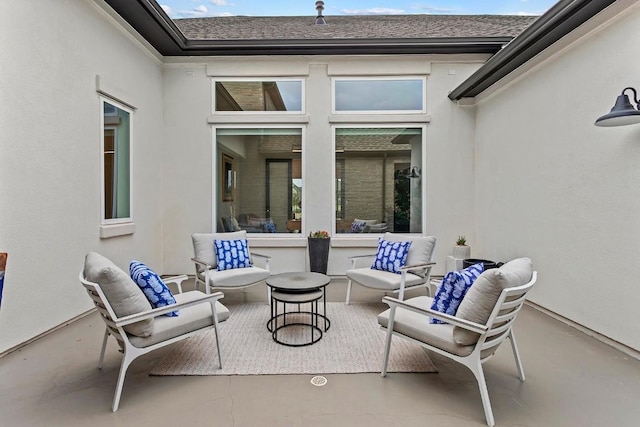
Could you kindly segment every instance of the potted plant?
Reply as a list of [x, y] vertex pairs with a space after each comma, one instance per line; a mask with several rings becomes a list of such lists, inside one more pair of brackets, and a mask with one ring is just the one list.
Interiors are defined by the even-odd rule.
[[462, 260], [470, 258], [470, 247], [466, 243], [466, 236], [460, 235], [456, 241], [456, 245], [453, 248], [453, 257], [457, 259], [462, 259]]
[[325, 274], [327, 273], [328, 258], [330, 245], [330, 237], [328, 231], [319, 231], [311, 232], [308, 237], [309, 259], [310, 271]]

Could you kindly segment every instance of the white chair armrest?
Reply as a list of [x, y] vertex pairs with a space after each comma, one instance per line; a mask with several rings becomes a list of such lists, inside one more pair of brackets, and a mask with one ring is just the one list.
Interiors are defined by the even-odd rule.
[[[218, 300], [224, 297], [223, 292], [216, 292], [211, 294], [205, 294], [192, 300], [160, 307], [123, 317], [113, 319], [116, 326], [119, 327], [125, 326], [143, 320], [152, 318], [177, 310], [197, 305], [202, 303], [209, 302], [215, 303]], [[215, 314], [215, 304], [212, 304], [213, 310]]]
[[164, 278], [162, 279], [165, 284], [168, 284], [173, 283], [177, 285], [178, 289], [178, 293], [183, 293], [182, 284], [183, 281], [188, 279], [188, 275], [178, 275], [180, 276], [175, 276]]
[[271, 260], [271, 256], [266, 255], [253, 252], [250, 252], [250, 255], [253, 256], [263, 258], [269, 260]]
[[205, 269], [209, 269], [213, 268], [213, 266], [203, 261], [196, 258], [191, 258], [192, 261], [198, 265], [205, 268]]
[[431, 267], [437, 263], [435, 262], [429, 262], [427, 263], [410, 265], [406, 265], [399, 268], [399, 270], [413, 270], [415, 269]]
[[271, 256], [266, 255], [253, 252], [249, 252], [252, 257], [261, 258], [264, 262], [264, 268], [268, 271], [270, 271], [269, 262], [270, 264]]
[[386, 296], [381, 300], [392, 308], [403, 308], [424, 316], [433, 317], [448, 323], [476, 333], [483, 334], [487, 331], [487, 327], [483, 325], [443, 313], [430, 309], [425, 309], [417, 307], [395, 298]]
[[351, 262], [352, 264], [352, 268], [355, 269], [358, 262], [359, 261], [369, 258], [373, 258], [377, 255], [375, 254], [367, 254], [363, 255], [360, 255], [352, 256], [348, 258]]

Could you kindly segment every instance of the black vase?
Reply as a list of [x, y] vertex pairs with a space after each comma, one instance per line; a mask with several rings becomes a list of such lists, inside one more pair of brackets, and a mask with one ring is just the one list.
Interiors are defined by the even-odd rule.
[[330, 245], [330, 238], [313, 238], [309, 237], [308, 240], [310, 271], [325, 274], [327, 273], [328, 258]]

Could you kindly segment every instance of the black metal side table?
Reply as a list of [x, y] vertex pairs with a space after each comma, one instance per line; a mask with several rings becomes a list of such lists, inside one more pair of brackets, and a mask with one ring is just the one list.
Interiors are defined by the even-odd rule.
[[[266, 284], [271, 288], [271, 316], [267, 323], [267, 328], [272, 334], [272, 338], [280, 344], [295, 347], [307, 346], [319, 341], [330, 326], [330, 321], [326, 315], [326, 286], [330, 283], [330, 278], [324, 274], [311, 272], [296, 272], [294, 273], [284, 273], [271, 276], [266, 280]], [[309, 329], [309, 339], [293, 342], [288, 342], [283, 339], [282, 333], [287, 329], [291, 330], [295, 328]], [[294, 304], [298, 306], [297, 311], [287, 311], [287, 304]], [[301, 304], [311, 304], [308, 311], [301, 310]], [[322, 298], [322, 312], [319, 311], [319, 302]], [[278, 308], [279, 303], [283, 306], [280, 314]], [[308, 322], [303, 321], [308, 314]], [[295, 316], [294, 320], [287, 319]]]

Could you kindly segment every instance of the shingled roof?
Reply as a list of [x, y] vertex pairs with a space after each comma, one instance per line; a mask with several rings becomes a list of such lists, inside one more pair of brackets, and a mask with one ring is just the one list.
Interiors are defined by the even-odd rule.
[[537, 16], [491, 15], [436, 15], [417, 14], [409, 15], [326, 16], [327, 25], [316, 25], [314, 16], [260, 17], [241, 16], [177, 19], [173, 20], [188, 40], [293, 40], [362, 39], [405, 39], [458, 38], [515, 37], [536, 20]]

